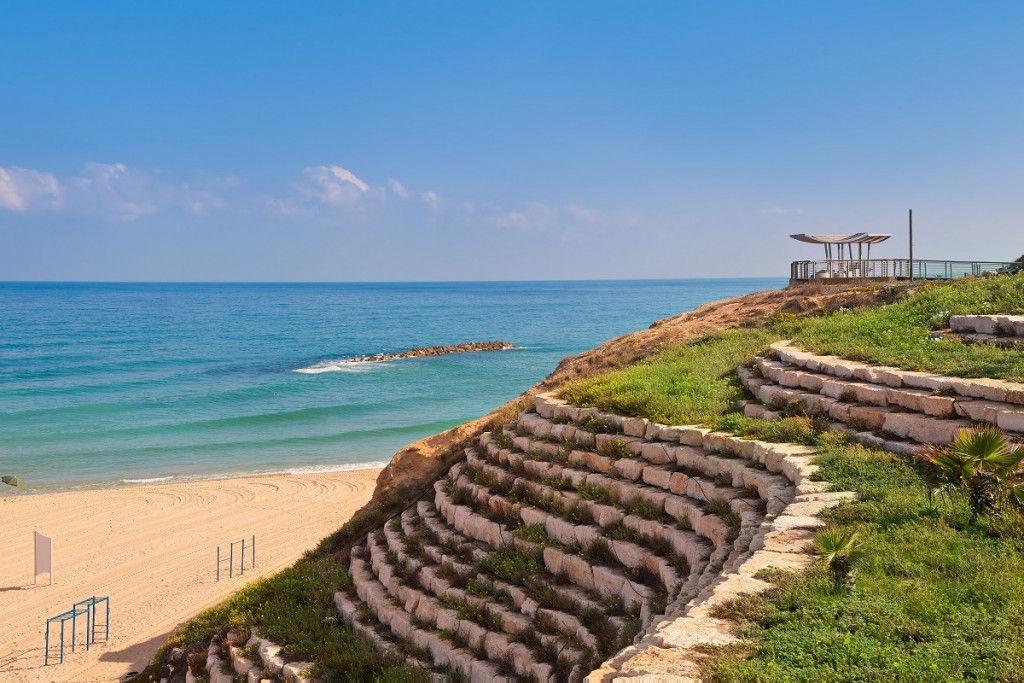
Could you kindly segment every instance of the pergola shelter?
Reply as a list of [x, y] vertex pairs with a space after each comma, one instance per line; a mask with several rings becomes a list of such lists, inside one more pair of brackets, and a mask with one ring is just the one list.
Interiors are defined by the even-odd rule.
[[792, 234], [792, 238], [805, 243], [823, 245], [826, 259], [822, 261], [795, 261], [791, 263], [790, 282], [803, 282], [812, 280], [827, 279], [833, 281], [870, 281], [879, 282], [915, 279], [950, 279], [967, 276], [978, 276], [991, 273], [1015, 272], [1021, 268], [1020, 264], [1004, 262], [944, 261], [899, 258], [885, 259], [871, 259], [871, 246], [888, 240], [892, 235], [860, 232], [848, 235], [824, 235]]
[[[889, 239], [892, 235], [888, 234], [855, 233], [850, 235], [822, 235], [792, 234], [791, 238], [807, 243], [824, 245], [826, 261], [839, 260], [844, 260], [844, 246], [846, 251], [845, 259], [853, 260], [853, 246], [857, 245], [857, 253], [856, 260], [870, 259], [870, 253], [871, 245], [883, 242]], [[833, 251], [833, 247], [837, 247], [837, 258]], [[867, 245], [866, 256], [863, 248]]]

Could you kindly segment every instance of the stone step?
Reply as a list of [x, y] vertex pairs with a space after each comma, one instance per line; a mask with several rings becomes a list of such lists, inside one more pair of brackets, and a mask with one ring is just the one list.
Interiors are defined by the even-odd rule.
[[[517, 589], [520, 599], [518, 603], [514, 599], [511, 586], [500, 586], [509, 596], [516, 611], [510, 610], [499, 602], [474, 595], [436, 575], [434, 566], [422, 564], [416, 573], [419, 586], [440, 600], [448, 599], [461, 601], [474, 608], [492, 610], [500, 617], [501, 629], [511, 636], [521, 635], [532, 629], [534, 618], [548, 618], [558, 625], [563, 636], [556, 645], [560, 649], [568, 645], [566, 638], [575, 639], [591, 650], [596, 651], [599, 647], [597, 639], [576, 617], [553, 610], [543, 609], [536, 605], [526, 611], [521, 611], [527, 597]], [[405, 555], [405, 528], [400, 532], [386, 527], [383, 532], [388, 550], [394, 553], [407, 567], [416, 560]]]
[[[547, 473], [562, 471], [576, 482], [581, 481], [604, 488], [625, 504], [640, 498], [658, 504], [662, 501], [659, 496], [650, 492], [650, 488], [657, 488], [700, 501], [720, 501], [728, 504], [741, 514], [749, 510], [751, 501], [760, 496], [760, 489], [753, 484], [760, 484], [769, 496], [788, 496], [782, 480], [746, 467], [740, 458], [728, 463], [726, 458], [711, 460], [703, 450], [682, 447], [674, 450], [674, 456], [685, 464], [648, 465], [632, 458], [613, 459], [590, 452], [572, 451], [565, 461], [588, 469], [584, 471], [547, 461], [524, 456], [516, 466], [536, 476], [543, 476]], [[715, 466], [717, 475], [727, 477], [730, 483], [737, 480], [751, 484], [750, 489], [758, 489], [756, 493], [750, 493], [732, 486], [720, 486], [698, 473], [707, 466]], [[522, 438], [516, 448], [524, 444], [535, 452], [553, 445]], [[489, 447], [487, 455], [494, 455]]]
[[1011, 336], [1024, 337], [1024, 316], [1018, 315], [957, 315], [950, 317], [949, 325], [951, 330], [955, 332], [973, 332], [987, 335], [1000, 336]]
[[937, 331], [931, 333], [931, 337], [935, 339], [954, 339], [966, 344], [986, 344], [1012, 350], [1019, 350], [1024, 349], [1024, 336], [1011, 336], [979, 333], [967, 332], [955, 332]]
[[854, 379], [894, 388], [902, 387], [926, 390], [963, 398], [974, 398], [1019, 406], [1024, 404], [1024, 384], [989, 378], [960, 378], [883, 366], [876, 366], [832, 356], [820, 355], [805, 351], [789, 342], [777, 342], [771, 345], [771, 349], [779, 359], [794, 366], [844, 379]]
[[[431, 653], [431, 658], [438, 668], [448, 667], [473, 681], [489, 681], [507, 679], [492, 662], [474, 655], [471, 649], [456, 646], [436, 631], [448, 628], [449, 633], [462, 633], [460, 621], [448, 610], [441, 617], [442, 626], [436, 630], [420, 627], [410, 614], [393, 604], [391, 596], [366, 565], [364, 559], [354, 554], [350, 563], [350, 571], [357, 595], [381, 624], [389, 629], [395, 637]], [[357, 620], [357, 612], [348, 612], [355, 601], [336, 601], [336, 605], [343, 619], [350, 622]], [[472, 645], [477, 651], [484, 649], [486, 634], [482, 635], [468, 627], [464, 638], [468, 641], [476, 635], [478, 642]]]
[[[667, 490], [659, 486], [654, 486], [621, 481], [609, 486], [609, 479], [598, 472], [586, 472], [539, 461], [525, 463], [536, 466], [517, 481], [525, 483], [528, 479], [532, 489], [541, 495], [547, 493], [553, 496], [571, 493], [566, 491], [555, 491], [543, 483], [545, 476], [566, 477], [574, 481], [582, 481], [599, 486], [614, 493], [618, 501], [627, 503], [640, 498], [659, 506], [677, 520], [686, 519], [686, 525], [717, 545], [721, 543], [728, 530], [728, 525], [723, 522], [717, 525], [713, 520], [703, 520], [710, 514], [703, 511], [702, 505], [711, 499], [726, 502], [744, 521], [744, 515], [749, 516], [748, 523], [756, 522], [759, 515], [751, 512], [751, 503], [743, 498], [712, 495], [713, 484], [705, 483], [705, 489], [700, 489], [701, 481], [690, 487], [697, 496], [687, 496], [685, 484], [694, 482], [682, 475], [668, 481], [670, 493], [673, 487], [682, 493], [666, 497], [661, 492]], [[599, 526], [606, 527], [625, 521], [629, 517], [643, 519], [618, 506], [601, 505], [572, 494], [569, 504], [588, 505]], [[492, 463], [502, 455], [491, 444], [486, 452], [490, 458], [483, 463], [491, 473], [495, 467]], [[666, 530], [670, 527], [655, 520], [645, 520]], [[675, 542], [665, 533], [657, 533], [656, 537]], [[507, 452], [504, 457], [515, 458], [516, 454]], [[714, 519], [720, 519], [719, 515], [710, 515]], [[689, 557], [689, 549], [685, 554]]]
[[[770, 412], [763, 411], [756, 407], [744, 407], [745, 414], [768, 419], [777, 417], [788, 404], [798, 402], [810, 414], [827, 416], [831, 419], [853, 427], [858, 432], [882, 431], [896, 437], [924, 444], [947, 444], [962, 429], [978, 423], [987, 423], [1016, 434], [1024, 433], [1024, 405], [953, 395], [938, 395], [933, 391], [915, 388], [889, 386], [862, 379], [838, 377], [816, 371], [802, 370], [791, 362], [758, 358], [755, 365], [764, 377], [756, 377], [747, 370], [739, 373], [742, 382]], [[962, 382], [959, 378], [939, 378], [943, 380]], [[806, 367], [817, 361], [805, 358]]]
[[[614, 563], [605, 564], [600, 567], [618, 575], [622, 575], [619, 566], [636, 571], [645, 571], [656, 577], [666, 591], [671, 594], [682, 584], [674, 567], [665, 559], [633, 543], [606, 539], [601, 536], [601, 528], [592, 525], [576, 524], [533, 507], [522, 507], [520, 520], [525, 524], [541, 524], [555, 540], [565, 545], [570, 552], [555, 548], [559, 554], [576, 556], [577, 548], [585, 550], [597, 543], [606, 545], [615, 559]], [[497, 509], [515, 507], [506, 498], [468, 480], [461, 478], [457, 481], [457, 486], [470, 490], [479, 505]], [[515, 545], [528, 549], [541, 549], [538, 545], [528, 543], [514, 537], [506, 527], [504, 532], [508, 540], [501, 545]], [[578, 585], [595, 590], [605, 598], [613, 595], [589, 582], [582, 584], [573, 580]], [[483, 525], [470, 522], [467, 527], [481, 529]], [[593, 564], [594, 560], [582, 560]], [[550, 545], [543, 550], [552, 549]]]
[[[695, 529], [706, 534], [704, 538], [723, 543], [729, 532], [729, 526], [719, 516], [704, 512], [695, 500], [686, 510], [686, 516], [679, 515], [691, 529], [682, 528], [677, 523], [669, 525], [661, 521], [648, 519], [606, 506], [615, 515], [591, 513], [595, 519], [602, 519], [607, 523], [595, 525], [571, 525], [560, 516], [546, 515], [546, 528], [549, 535], [565, 544], [588, 545], [598, 538], [607, 535], [606, 530], [621, 525], [643, 537], [640, 544], [656, 552], [658, 544], [669, 544], [674, 552], [686, 558], [691, 570], [705, 563], [709, 552], [708, 544]], [[565, 493], [553, 490], [541, 483], [520, 479], [517, 485], [521, 489], [525, 488], [540, 496], [549, 495], [553, 497]], [[525, 523], [532, 523], [535, 517], [548, 514], [533, 507], [523, 507], [527, 514], [520, 516]], [[752, 515], [745, 520], [741, 514], [740, 521], [754, 526], [760, 519], [760, 515]], [[598, 506], [591, 501], [581, 500], [578, 496], [573, 499], [574, 504]], [[678, 497], [666, 498], [669, 509], [673, 509], [673, 503]]]
[[[740, 458], [709, 454], [703, 448], [663, 441], [608, 434], [596, 434], [595, 439], [595, 450], [575, 449], [567, 455], [571, 464], [584, 465], [593, 471], [615, 474], [636, 481], [649, 472], [652, 478], [672, 475], [671, 465], [678, 465], [702, 472], [709, 477], [730, 476], [733, 488], [756, 488], [760, 497], [767, 500], [784, 495], [787, 488], [791, 488], [791, 482], [764, 470], [760, 463]], [[543, 434], [548, 427], [556, 428], [563, 425], [553, 425], [546, 419], [535, 414], [524, 416], [519, 423], [539, 439], [525, 440], [530, 437], [520, 437], [513, 441], [521, 451], [550, 448], [557, 445], [543, 442]], [[609, 453], [633, 452], [637, 457], [614, 457]], [[481, 439], [482, 443], [493, 444], [492, 439]]]
[[[499, 629], [491, 632], [501, 632], [513, 639], [532, 634], [537, 613], [532, 620], [521, 614], [512, 612], [499, 603], [476, 598], [442, 580], [436, 581], [430, 568], [416, 563], [413, 570], [419, 584], [431, 593], [426, 593], [412, 586], [402, 584], [395, 574], [397, 567], [388, 560], [388, 550], [398, 556], [400, 552], [401, 542], [398, 532], [387, 528], [383, 533], [387, 542], [385, 546], [371, 536], [367, 543], [370, 559], [370, 565], [378, 579], [403, 605], [406, 611], [422, 619], [437, 609], [445, 608], [459, 614], [443, 602], [445, 598], [464, 603], [468, 606], [492, 613]], [[565, 638], [547, 634], [537, 634], [537, 640], [561, 653], [560, 657], [572, 665], [589, 658], [590, 654], [573, 647]], [[597, 641], [574, 616], [559, 615], [566, 623], [561, 624], [584, 646], [596, 651]], [[487, 631], [491, 625], [470, 620], [483, 631]], [[547, 611], [539, 612], [554, 621], [556, 617]]]
[[[549, 573], [564, 577], [584, 590], [594, 591], [604, 599], [614, 598], [621, 599], [624, 605], [639, 605], [645, 616], [649, 615], [650, 603], [654, 595], [650, 588], [623, 575], [621, 571], [611, 567], [596, 566], [591, 567], [589, 562], [574, 554], [570, 554], [549, 546], [542, 549], [544, 563]], [[478, 521], [482, 519], [470, 507], [453, 504], [441, 486], [436, 486], [435, 501], [440, 512], [457, 530], [461, 524], [466, 529], [459, 529], [468, 536], [484, 540], [491, 535], [485, 525]], [[516, 538], [504, 529], [509, 545], [524, 547], [534, 545]], [[498, 544], [494, 550], [502, 548], [505, 544]], [[473, 533], [480, 533], [480, 538]]]
[[[576, 610], [591, 611], [602, 609], [599, 597], [595, 597], [571, 585], [560, 584], [557, 580], [549, 580], [545, 583], [556, 593], [562, 602], [569, 601], [573, 603]], [[538, 602], [528, 597], [526, 593], [517, 586], [494, 580], [496, 587], [507, 592], [512, 596], [515, 603], [523, 613], [532, 616], [535, 609], [541, 605], [549, 609], [556, 609], [548, 603], [542, 601]], [[458, 563], [445, 555], [443, 562], [449, 565], [456, 571], [460, 573], [473, 573], [472, 568], [468, 565]], [[421, 513], [426, 508], [432, 514], [439, 515], [431, 502], [421, 501], [419, 509]], [[472, 543], [467, 539], [466, 544]]]
[[343, 621], [356, 632], [370, 639], [381, 653], [388, 654], [408, 660], [415, 665], [428, 670], [434, 669], [436, 665], [429, 650], [423, 653], [424, 656], [411, 655], [407, 648], [403, 648], [395, 634], [381, 624], [377, 623], [364, 623], [358, 620], [359, 607], [362, 603], [355, 600], [343, 591], [337, 591], [334, 596], [334, 601], [336, 609]]
[[606, 421], [618, 420], [620, 424], [629, 424], [625, 420], [634, 420], [631, 431], [638, 432], [643, 425], [645, 437], [673, 444], [703, 448], [705, 452], [727, 456], [737, 456], [751, 461], [771, 472], [782, 474], [795, 485], [795, 494], [800, 495], [820, 491], [820, 486], [808, 478], [817, 471], [811, 463], [815, 448], [796, 444], [771, 443], [736, 436], [693, 425], [672, 426], [653, 423], [641, 418], [623, 418], [590, 408], [579, 409], [550, 394], [541, 394], [535, 398], [535, 409], [542, 417], [553, 419], [556, 413], [564, 414], [571, 410], [585, 411], [592, 417]]

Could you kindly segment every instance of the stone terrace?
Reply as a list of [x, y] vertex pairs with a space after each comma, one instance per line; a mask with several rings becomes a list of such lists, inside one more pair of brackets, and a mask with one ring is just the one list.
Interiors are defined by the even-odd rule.
[[1008, 348], [1024, 349], [1024, 316], [996, 315], [962, 315], [950, 317], [950, 330], [936, 332], [932, 335], [937, 338], [955, 337], [967, 343], [985, 343]]
[[828, 483], [810, 481], [812, 448], [757, 442], [690, 426], [666, 426], [575, 407], [545, 394], [501, 432], [485, 434], [431, 491], [351, 551], [352, 590], [335, 594], [341, 617], [374, 639], [382, 649], [394, 650], [428, 668], [474, 680], [606, 680], [671, 673], [676, 681], [697, 673], [689, 653], [696, 645], [735, 641], [734, 624], [711, 616], [715, 605], [741, 594], [763, 590], [768, 584], [754, 577], [762, 568], [803, 569], [814, 559], [805, 551], [821, 521], [816, 514], [851, 494], [828, 492]]
[[833, 421], [833, 427], [851, 434], [860, 441], [896, 452], [915, 454], [930, 444], [945, 445], [962, 429], [980, 424], [995, 425], [1019, 439], [1024, 433], [1024, 384], [992, 379], [965, 379], [872, 365], [806, 352], [786, 341], [771, 346], [775, 358], [756, 358], [753, 368], [739, 368], [741, 380], [757, 399], [744, 407], [745, 415], [772, 420], [789, 411], [825, 416]]

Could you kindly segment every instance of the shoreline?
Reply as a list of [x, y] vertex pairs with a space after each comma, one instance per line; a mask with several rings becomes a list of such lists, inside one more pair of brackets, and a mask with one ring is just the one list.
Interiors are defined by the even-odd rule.
[[54, 484], [52, 488], [33, 488], [27, 485], [20, 487], [0, 484], [0, 501], [9, 498], [17, 498], [92, 491], [110, 491], [122, 489], [132, 489], [142, 486], [154, 486], [237, 479], [248, 479], [273, 476], [291, 475], [295, 476], [352, 472], [367, 470], [380, 470], [387, 466], [387, 461], [368, 461], [366, 462], [301, 466], [277, 470], [186, 475], [162, 475], [132, 479], [121, 479], [103, 482], [83, 482], [75, 484]]
[[[251, 581], [287, 568], [351, 517], [372, 496], [379, 468], [365, 468], [331, 472], [279, 473], [136, 484], [116, 487], [43, 492], [0, 497], [0, 536], [6, 540], [6, 551], [0, 559], [0, 632], [6, 636], [0, 648], [0, 679], [15, 681], [110, 681], [146, 667], [154, 651], [175, 629], [206, 608], [216, 605]], [[110, 641], [66, 651], [64, 664], [53, 664], [56, 648], [51, 651], [51, 666], [43, 667], [44, 620], [71, 607], [71, 603], [93, 595], [110, 597], [111, 617]], [[216, 581], [216, 548], [220, 544], [223, 558], [231, 541], [256, 535], [256, 569], [248, 565], [243, 578], [236, 563], [233, 578], [226, 577], [227, 561], [222, 561], [221, 581]], [[50, 585], [45, 574], [33, 585], [32, 530], [54, 538], [54, 583]], [[60, 637], [53, 628], [51, 639]]]

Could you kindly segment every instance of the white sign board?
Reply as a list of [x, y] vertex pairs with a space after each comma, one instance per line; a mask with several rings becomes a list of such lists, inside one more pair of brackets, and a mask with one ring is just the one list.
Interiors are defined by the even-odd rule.
[[52, 585], [52, 562], [53, 558], [52, 547], [52, 539], [34, 531], [34, 584], [39, 575], [45, 573], [49, 574], [50, 578], [50, 582]]

